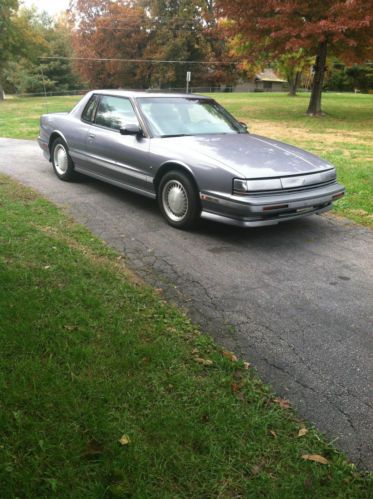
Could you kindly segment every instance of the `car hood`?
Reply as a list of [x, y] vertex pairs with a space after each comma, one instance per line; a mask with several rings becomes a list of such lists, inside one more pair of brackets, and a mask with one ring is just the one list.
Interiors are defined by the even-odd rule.
[[193, 136], [161, 138], [163, 149], [173, 153], [185, 162], [190, 158], [191, 162], [207, 160], [235, 172], [245, 178], [274, 177], [318, 172], [334, 167], [330, 163], [314, 155], [296, 147], [268, 138], [252, 134], [223, 134], [216, 135]]

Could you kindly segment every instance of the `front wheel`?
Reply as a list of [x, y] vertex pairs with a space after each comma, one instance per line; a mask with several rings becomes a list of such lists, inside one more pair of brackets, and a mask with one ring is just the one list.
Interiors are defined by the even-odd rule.
[[160, 183], [158, 193], [158, 200], [161, 212], [168, 223], [174, 227], [182, 229], [187, 229], [193, 227], [199, 218], [201, 210], [197, 190], [188, 175], [178, 171], [170, 171], [163, 176]]
[[54, 170], [58, 178], [65, 181], [70, 181], [75, 179], [77, 174], [76, 174], [72, 160], [68, 152], [68, 149], [66, 144], [60, 137], [53, 142], [52, 149], [52, 162]]

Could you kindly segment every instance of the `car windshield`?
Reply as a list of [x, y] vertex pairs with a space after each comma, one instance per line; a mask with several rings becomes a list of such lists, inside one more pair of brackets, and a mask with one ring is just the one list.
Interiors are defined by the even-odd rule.
[[237, 121], [222, 107], [212, 99], [208, 99], [185, 97], [146, 97], [137, 99], [141, 109], [148, 123], [153, 135], [157, 137], [172, 137], [188, 135], [221, 134], [229, 134], [246, 133], [246, 127]]

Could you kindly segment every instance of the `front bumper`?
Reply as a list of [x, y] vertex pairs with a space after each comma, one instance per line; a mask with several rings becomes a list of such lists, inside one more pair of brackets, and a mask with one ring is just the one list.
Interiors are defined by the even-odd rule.
[[232, 195], [210, 191], [201, 192], [200, 197], [202, 205], [202, 217], [243, 227], [251, 227], [272, 225], [314, 214], [318, 214], [330, 210], [333, 202], [344, 195], [345, 191], [343, 186], [336, 182], [325, 186], [317, 187], [303, 191], [282, 193], [278, 192], [271, 194], [246, 196]]

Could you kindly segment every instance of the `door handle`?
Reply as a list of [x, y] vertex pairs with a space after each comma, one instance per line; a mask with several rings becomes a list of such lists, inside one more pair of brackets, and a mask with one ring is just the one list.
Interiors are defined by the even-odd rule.
[[89, 138], [94, 139], [96, 135], [93, 133], [89, 133]]

